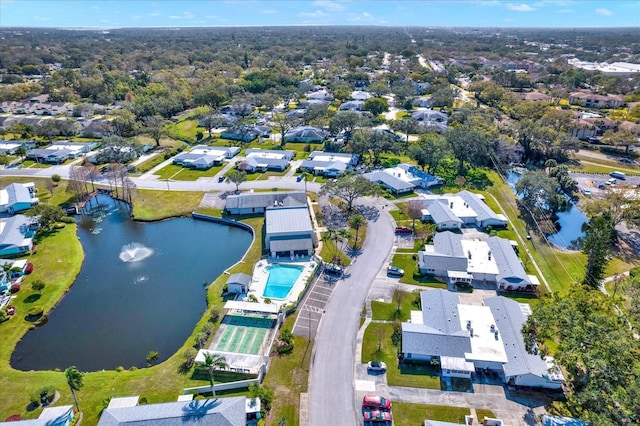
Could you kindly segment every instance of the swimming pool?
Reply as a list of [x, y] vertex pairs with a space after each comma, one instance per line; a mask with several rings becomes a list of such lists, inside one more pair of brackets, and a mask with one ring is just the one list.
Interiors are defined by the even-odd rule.
[[285, 299], [293, 286], [302, 272], [303, 267], [291, 265], [284, 265], [277, 264], [267, 267], [268, 272], [269, 272], [266, 285], [263, 294], [263, 298]]

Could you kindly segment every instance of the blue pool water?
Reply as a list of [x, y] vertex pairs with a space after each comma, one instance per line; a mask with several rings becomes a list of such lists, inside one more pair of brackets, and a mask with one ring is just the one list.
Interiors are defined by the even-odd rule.
[[263, 295], [264, 298], [280, 299], [285, 299], [288, 295], [291, 289], [302, 272], [303, 268], [298, 266], [286, 265], [272, 265], [267, 268], [269, 272], [265, 289]]

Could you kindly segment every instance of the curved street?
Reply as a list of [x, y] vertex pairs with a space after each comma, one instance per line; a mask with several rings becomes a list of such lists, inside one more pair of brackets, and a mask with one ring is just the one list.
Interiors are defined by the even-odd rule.
[[392, 248], [394, 235], [392, 222], [389, 215], [382, 210], [377, 220], [368, 222], [367, 238], [362, 252], [347, 270], [347, 276], [336, 286], [326, 307], [315, 342], [312, 358], [309, 391], [309, 418], [311, 426], [339, 425], [356, 424], [361, 420], [361, 416], [355, 405], [354, 394], [354, 358], [360, 314], [362, 307], [371, 285], [380, 268], [386, 260]]

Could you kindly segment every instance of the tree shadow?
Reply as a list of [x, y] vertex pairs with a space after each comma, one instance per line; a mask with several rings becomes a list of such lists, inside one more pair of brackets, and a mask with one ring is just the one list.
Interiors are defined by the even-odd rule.
[[28, 304], [33, 303], [37, 301], [41, 298], [41, 294], [37, 293], [38, 294], [32, 294], [25, 298], [24, 303]]

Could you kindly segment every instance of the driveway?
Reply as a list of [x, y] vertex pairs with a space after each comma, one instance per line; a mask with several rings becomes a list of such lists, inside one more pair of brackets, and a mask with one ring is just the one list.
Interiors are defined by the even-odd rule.
[[311, 426], [342, 425], [357, 424], [361, 419], [361, 414], [355, 410], [354, 391], [354, 355], [356, 351], [356, 336], [359, 323], [360, 312], [372, 282], [388, 256], [393, 243], [393, 226], [389, 214], [381, 214], [375, 220], [368, 223], [367, 239], [362, 251], [349, 268], [349, 276], [337, 284], [325, 308], [326, 312], [315, 340], [314, 353], [312, 357], [309, 392], [309, 417]]

